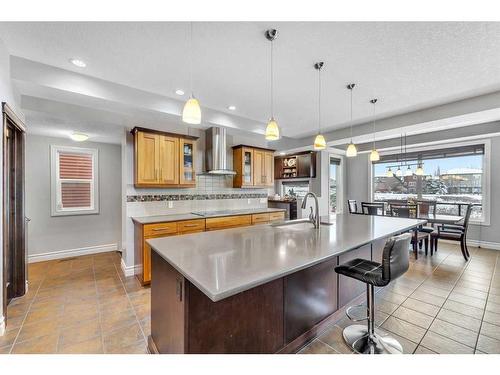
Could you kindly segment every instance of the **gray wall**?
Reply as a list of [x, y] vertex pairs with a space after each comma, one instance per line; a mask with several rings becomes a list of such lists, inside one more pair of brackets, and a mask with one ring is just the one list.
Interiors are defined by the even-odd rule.
[[[490, 225], [471, 225], [468, 234], [468, 239], [489, 242], [500, 243], [500, 193], [500, 174], [496, 171], [500, 171], [500, 137], [489, 137], [485, 136], [483, 139], [491, 138], [490, 183]], [[367, 153], [363, 153], [354, 158], [346, 158], [347, 162], [347, 186], [346, 199], [355, 199], [359, 202], [366, 200], [371, 200], [370, 193], [370, 185], [369, 176], [370, 164]], [[379, 147], [383, 148], [386, 144], [380, 143]], [[455, 132], [455, 136], [459, 137], [459, 132]], [[414, 143], [421, 143], [417, 138]], [[434, 139], [440, 139], [439, 136]]]
[[[86, 247], [115, 244], [121, 249], [121, 211], [122, 207], [121, 196], [121, 147], [117, 145], [87, 142], [79, 143], [63, 138], [55, 138], [28, 134], [26, 148], [26, 215], [32, 219], [28, 227], [28, 256], [40, 254]], [[99, 197], [100, 213], [95, 215], [83, 215], [51, 217], [50, 174], [50, 145], [67, 145], [78, 147], [95, 148], [99, 150]]]

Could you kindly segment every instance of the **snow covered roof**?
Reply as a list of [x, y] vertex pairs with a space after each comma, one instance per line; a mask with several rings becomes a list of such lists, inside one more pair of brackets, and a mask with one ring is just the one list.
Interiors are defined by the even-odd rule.
[[453, 168], [441, 174], [453, 175], [468, 174], [482, 174], [482, 170], [481, 169], [469, 168]]

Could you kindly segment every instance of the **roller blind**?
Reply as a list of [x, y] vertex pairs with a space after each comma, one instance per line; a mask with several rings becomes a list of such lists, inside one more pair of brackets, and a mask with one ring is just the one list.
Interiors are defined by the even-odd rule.
[[386, 163], [395, 163], [403, 161], [410, 161], [423, 160], [436, 159], [475, 155], [480, 155], [484, 154], [484, 144], [479, 144], [477, 145], [472, 145], [456, 147], [432, 149], [431, 150], [408, 152], [403, 157], [400, 153], [396, 153], [387, 155], [381, 155], [379, 161], [373, 164]]

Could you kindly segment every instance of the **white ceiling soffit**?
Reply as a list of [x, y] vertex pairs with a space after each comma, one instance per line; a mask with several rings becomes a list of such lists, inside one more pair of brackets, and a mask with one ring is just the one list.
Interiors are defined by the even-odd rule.
[[[194, 22], [194, 90], [202, 105], [203, 117], [207, 123], [238, 127], [251, 132], [261, 132], [269, 116], [269, 43], [262, 35], [267, 28], [274, 27], [280, 31], [275, 44], [275, 114], [285, 136], [297, 138], [315, 133], [317, 121], [317, 76], [312, 64], [319, 60], [325, 61], [323, 72], [323, 122], [325, 132], [341, 129], [350, 124], [349, 97], [345, 84], [355, 81], [353, 124], [368, 122], [372, 114], [370, 99], [378, 97], [377, 111], [379, 117], [388, 117], [500, 90], [500, 23], [488, 22], [259, 22]], [[46, 77], [36, 77], [42, 87], [54, 87], [66, 93], [77, 93], [112, 102], [124, 101], [132, 106], [179, 116], [184, 98], [174, 96], [174, 91], [180, 87], [189, 95], [189, 63], [188, 22], [139, 23], [89, 22], [34, 22], [0, 23], [0, 34], [11, 54], [59, 68]], [[67, 70], [102, 79], [84, 83], [81, 77], [68, 79]], [[87, 67], [81, 70], [67, 62], [72, 56], [86, 61]], [[229, 105], [237, 106], [236, 113], [226, 110]], [[122, 94], [117, 96], [115, 92], [119, 87]]]

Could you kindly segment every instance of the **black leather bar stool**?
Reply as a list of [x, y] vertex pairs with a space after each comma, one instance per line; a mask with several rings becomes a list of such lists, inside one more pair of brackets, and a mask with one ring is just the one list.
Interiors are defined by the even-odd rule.
[[364, 259], [354, 259], [335, 267], [335, 271], [340, 274], [359, 280], [367, 284], [367, 317], [357, 320], [352, 318], [349, 311], [356, 306], [352, 306], [346, 310], [346, 315], [353, 321], [367, 320], [367, 326], [358, 324], [347, 326], [343, 331], [344, 340], [358, 353], [367, 354], [401, 354], [403, 351], [401, 344], [395, 339], [379, 329], [375, 330], [374, 309], [374, 286], [381, 287], [388, 285], [392, 281], [404, 274], [409, 269], [409, 247], [411, 239], [411, 234], [407, 233], [390, 238], [386, 243], [383, 251], [382, 264]]

